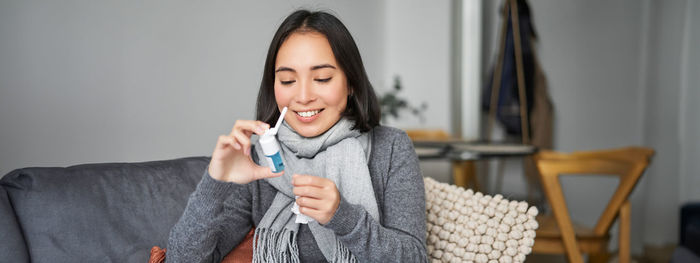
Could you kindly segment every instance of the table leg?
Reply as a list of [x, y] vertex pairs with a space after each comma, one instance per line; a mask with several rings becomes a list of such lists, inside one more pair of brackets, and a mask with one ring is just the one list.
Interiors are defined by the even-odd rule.
[[475, 162], [470, 160], [471, 161], [454, 161], [452, 165], [453, 173], [454, 184], [466, 188], [470, 188], [469, 185], [475, 191], [481, 191], [481, 188], [477, 178]]

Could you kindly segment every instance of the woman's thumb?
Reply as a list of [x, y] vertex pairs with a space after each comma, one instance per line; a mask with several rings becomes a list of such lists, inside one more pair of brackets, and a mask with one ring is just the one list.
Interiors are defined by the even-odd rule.
[[284, 171], [282, 171], [278, 173], [273, 173], [270, 167], [256, 165], [256, 177], [261, 178], [265, 178], [276, 177], [280, 176], [284, 174]]

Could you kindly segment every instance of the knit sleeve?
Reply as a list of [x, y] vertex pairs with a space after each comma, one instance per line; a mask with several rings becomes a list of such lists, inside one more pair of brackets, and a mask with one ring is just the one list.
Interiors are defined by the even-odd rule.
[[425, 195], [423, 179], [420, 170], [417, 157], [411, 141], [404, 132], [394, 138], [384, 194], [384, 204], [379, 208], [383, 210], [382, 223], [372, 218], [369, 213], [360, 206], [348, 203], [342, 200], [332, 219], [324, 226], [334, 231], [340, 240], [360, 262], [427, 262], [427, 253], [425, 245], [426, 235]]
[[252, 226], [251, 208], [252, 198], [247, 185], [219, 181], [212, 178], [209, 174], [207, 169], [195, 190], [190, 196], [183, 214], [170, 233], [166, 254], [166, 262], [218, 262], [237, 245], [241, 242]]

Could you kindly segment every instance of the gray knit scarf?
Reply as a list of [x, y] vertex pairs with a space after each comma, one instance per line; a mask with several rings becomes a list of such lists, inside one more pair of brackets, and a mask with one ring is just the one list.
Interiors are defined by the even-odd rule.
[[[291, 178], [293, 174], [305, 174], [327, 178], [334, 181], [343, 200], [352, 204], [359, 204], [376, 220], [378, 220], [378, 209], [368, 167], [368, 160], [371, 147], [371, 135], [352, 129], [354, 122], [342, 117], [336, 124], [323, 134], [312, 138], [307, 138], [299, 135], [284, 122], [277, 135], [285, 168], [284, 176], [264, 179], [278, 191], [271, 205], [255, 230], [253, 258], [253, 262], [299, 262], [299, 250], [297, 246], [296, 237], [300, 224], [295, 223], [296, 215], [291, 211], [295, 200]], [[333, 231], [322, 226], [316, 221], [310, 221], [308, 225], [324, 257], [330, 262], [356, 262], [355, 258], [347, 248], [339, 242]], [[261, 147], [256, 141], [255, 148], [261, 166], [268, 166]]]

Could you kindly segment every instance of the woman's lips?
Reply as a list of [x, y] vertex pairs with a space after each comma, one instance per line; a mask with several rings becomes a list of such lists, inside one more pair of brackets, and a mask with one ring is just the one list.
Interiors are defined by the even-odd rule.
[[323, 109], [320, 109], [319, 112], [312, 116], [308, 117], [304, 117], [298, 114], [298, 112], [294, 112], [297, 119], [301, 122], [305, 123], [309, 123], [313, 121], [318, 118], [321, 113], [322, 115]]

